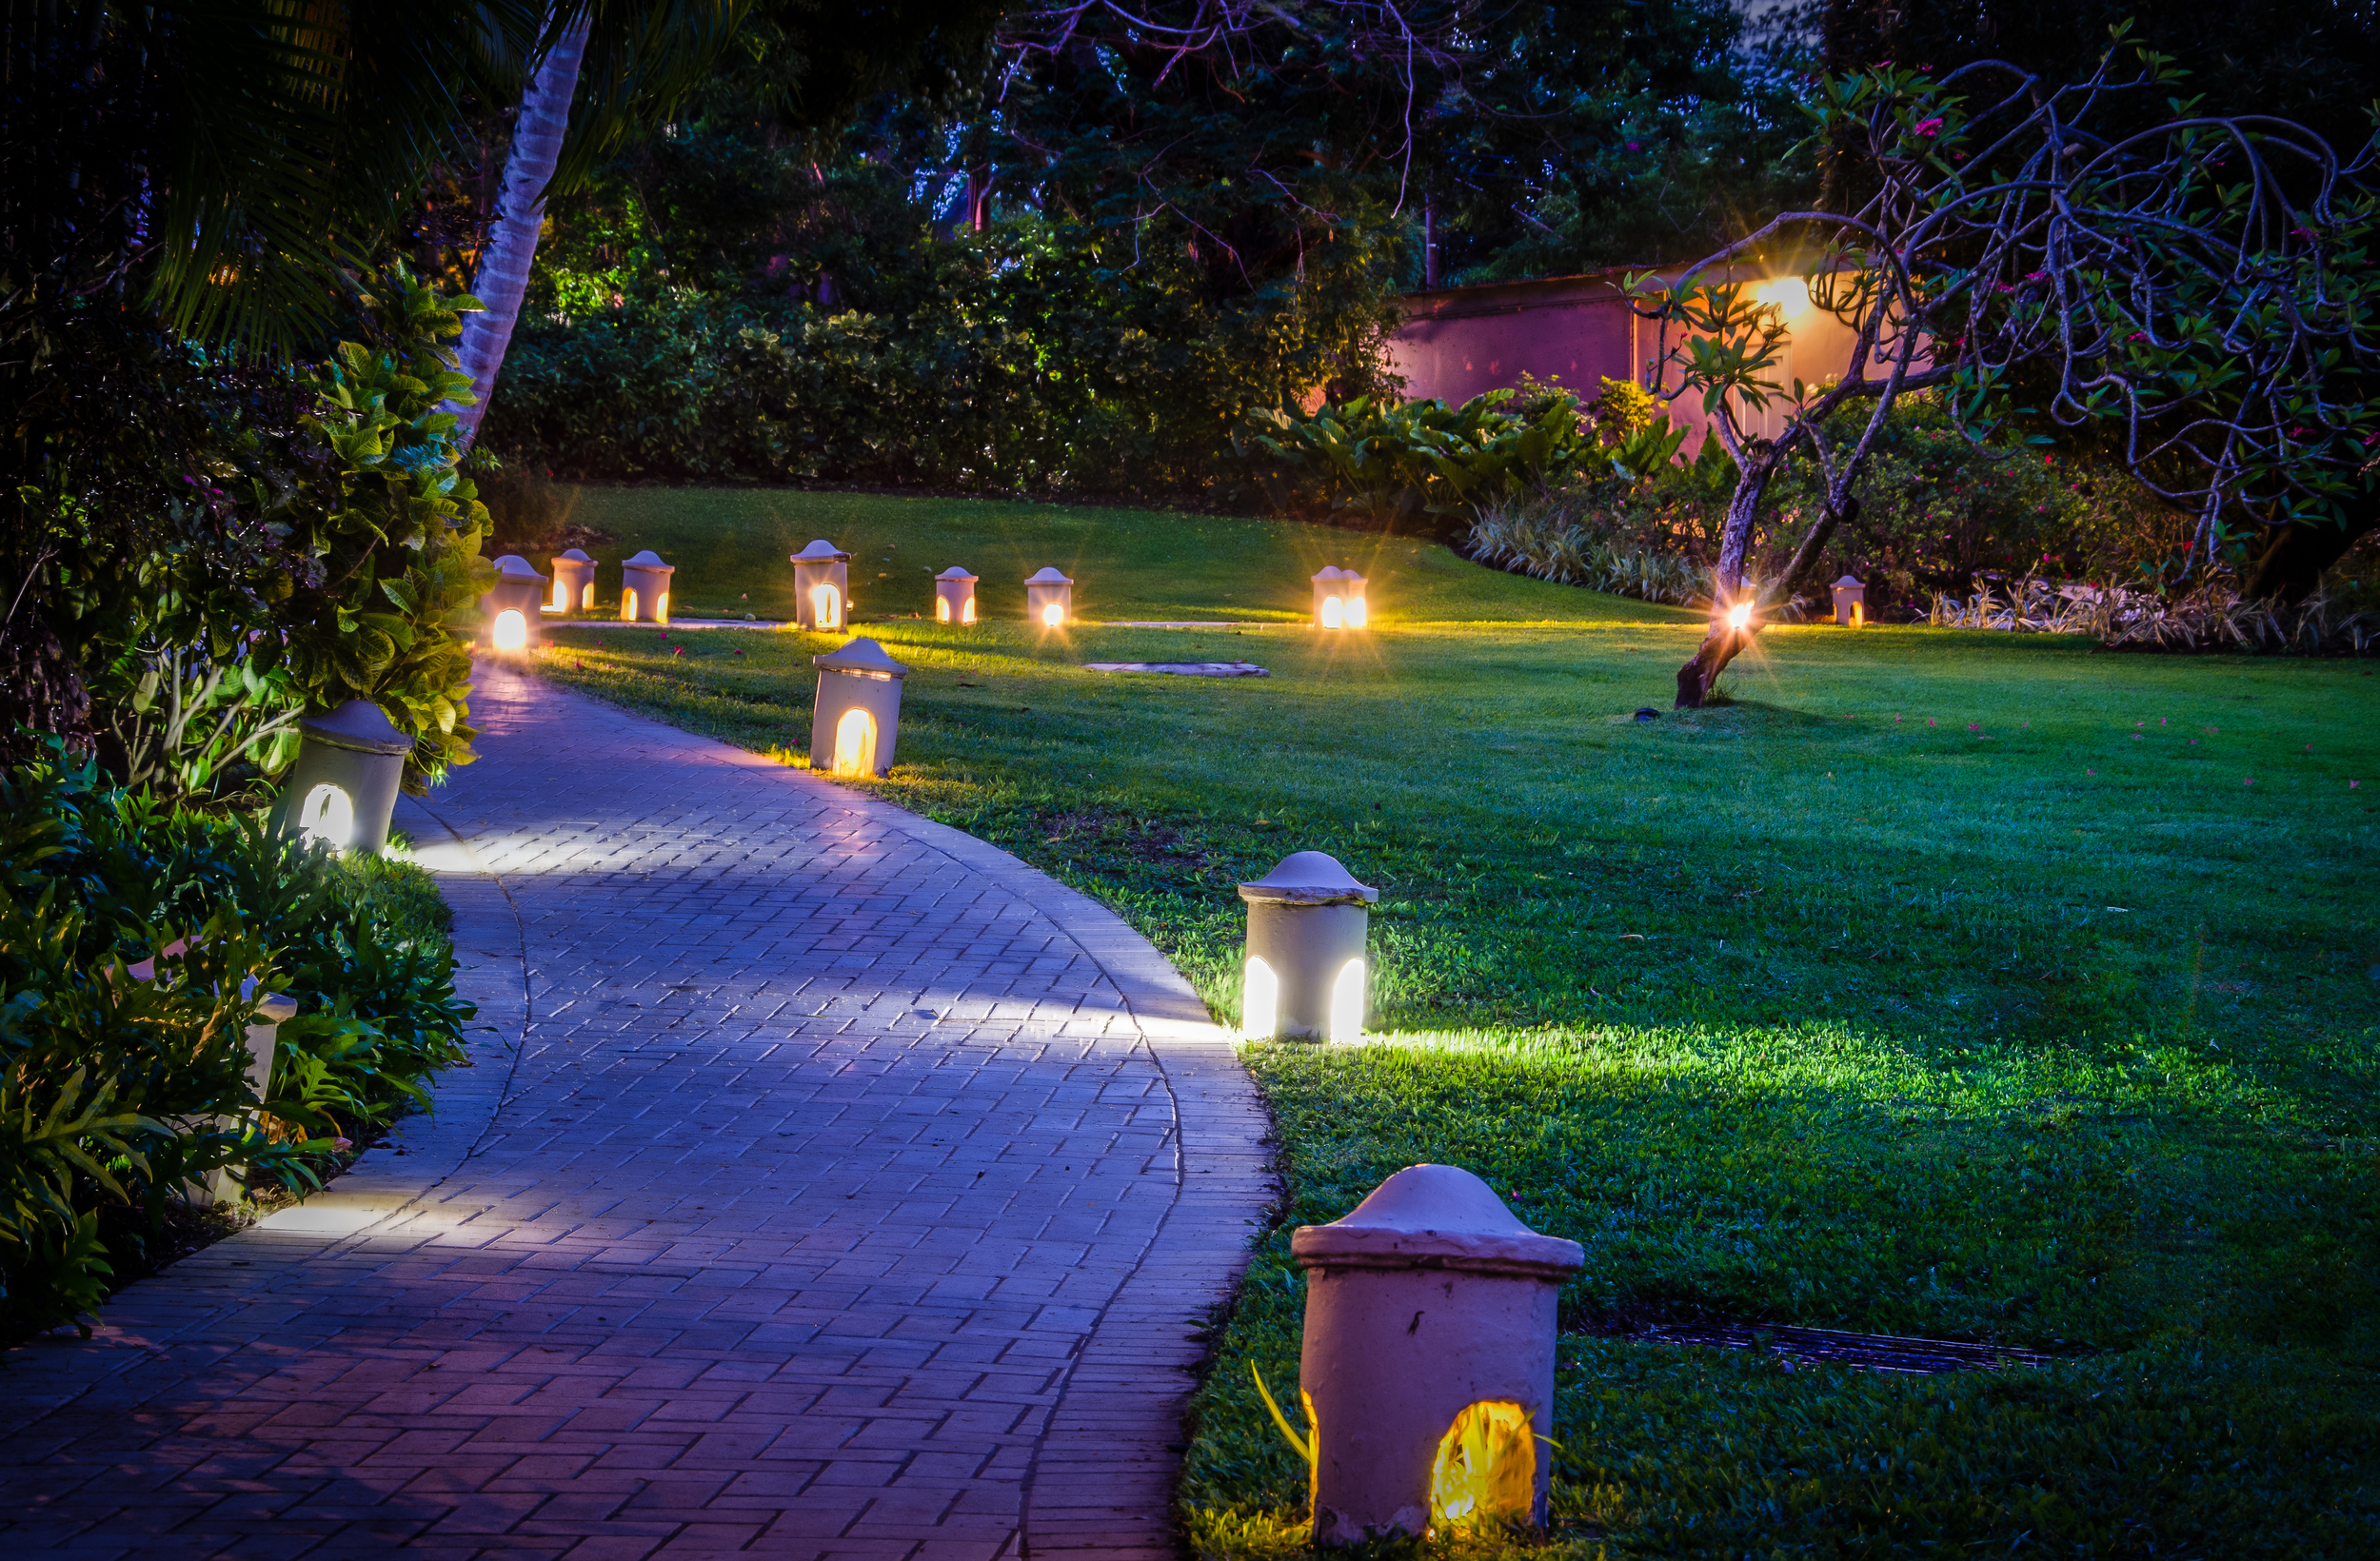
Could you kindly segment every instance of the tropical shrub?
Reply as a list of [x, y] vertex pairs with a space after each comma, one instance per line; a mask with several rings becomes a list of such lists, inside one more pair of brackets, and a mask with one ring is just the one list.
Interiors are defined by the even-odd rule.
[[[13, 1335], [93, 1310], [114, 1269], [141, 1248], [191, 1183], [227, 1169], [251, 1185], [305, 1189], [357, 1129], [426, 1100], [422, 1084], [433, 1070], [462, 1061], [461, 1029], [473, 1011], [454, 995], [452, 953], [434, 891], [420, 873], [399, 864], [345, 860], [267, 832], [255, 818], [216, 816], [103, 782], [92, 761], [73, 759], [52, 739], [34, 761], [0, 775], [0, 1331]], [[275, 1069], [262, 1099], [248, 1087], [244, 1035], [252, 979], [260, 990], [286, 986], [300, 1011], [281, 1028]], [[156, 979], [133, 979], [128, 966], [155, 958]]]

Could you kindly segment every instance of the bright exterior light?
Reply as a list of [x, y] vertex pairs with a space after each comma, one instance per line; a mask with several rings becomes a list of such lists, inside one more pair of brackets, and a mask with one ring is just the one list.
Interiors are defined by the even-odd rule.
[[1368, 609], [1365, 598], [1359, 594], [1347, 600], [1344, 610], [1344, 623], [1347, 628], [1358, 629], [1366, 627], [1368, 622]]
[[946, 623], [951, 621], [951, 610], [948, 598], [938, 596], [936, 603], [936, 614], [938, 622]]
[[638, 602], [637, 593], [634, 588], [624, 588], [622, 600], [621, 620], [625, 622], [636, 622], [638, 615]]
[[1788, 320], [1806, 311], [1813, 306], [1808, 282], [1799, 278], [1778, 278], [1761, 284], [1755, 291], [1756, 302], [1776, 306]]
[[1753, 610], [1751, 603], [1740, 603], [1730, 608], [1728, 614], [1728, 622], [1730, 628], [1740, 633], [1748, 627]]
[[856, 708], [845, 712], [837, 723], [831, 773], [841, 777], [859, 777], [873, 773], [876, 740], [875, 722], [869, 711]]
[[1478, 1176], [1458, 1167], [1435, 1163], [1400, 1169], [1339, 1221], [1295, 1230], [1291, 1253], [1308, 1280], [1299, 1386], [1311, 1404], [1310, 1512], [1316, 1543], [1334, 1547], [1449, 1526], [1543, 1525], [1548, 1517], [1552, 1463], [1536, 1451], [1551, 1434], [1560, 1285], [1584, 1264], [1581, 1246], [1530, 1230]]
[[1242, 1037], [1248, 1039], [1272, 1039], [1278, 1023], [1279, 979], [1269, 965], [1260, 958], [1251, 957], [1246, 960], [1243, 994]]
[[977, 622], [976, 603], [971, 595], [963, 604], [962, 619], [962, 623], [972, 623]]
[[654, 620], [664, 627], [669, 623], [670, 595], [665, 589], [656, 595], [654, 602]]
[[1344, 619], [1344, 605], [1340, 598], [1335, 595], [1325, 598], [1320, 610], [1321, 626], [1326, 629], [1338, 629], [1343, 626]]
[[666, 626], [668, 620], [669, 599], [675, 568], [647, 548], [623, 562], [623, 603], [622, 618], [624, 622], [653, 622]]
[[823, 630], [835, 629], [842, 626], [843, 607], [841, 591], [832, 583], [822, 583], [811, 589], [813, 615], [817, 628]]
[[1854, 602], [1852, 605], [1851, 626], [1856, 627], [1864, 626], [1864, 602]]
[[354, 810], [352, 800], [346, 790], [327, 782], [315, 785], [307, 795], [300, 808], [298, 831], [302, 841], [307, 844], [324, 843], [335, 850], [345, 851], [354, 840]]
[[524, 650], [528, 641], [526, 616], [518, 609], [506, 609], [497, 614], [492, 630], [492, 642], [496, 649], [508, 652]]
[[1361, 958], [1347, 962], [1340, 970], [1334, 983], [1330, 1004], [1329, 1040], [1351, 1042], [1360, 1039], [1365, 1007], [1365, 962]]
[[553, 599], [552, 605], [554, 610], [565, 612], [569, 609], [569, 585], [566, 580], [557, 578], [554, 583]]
[[1048, 627], [1061, 626], [1064, 621], [1064, 608], [1060, 603], [1052, 602], [1044, 606], [1042, 612], [1042, 623]]
[[1043, 568], [1025, 579], [1027, 620], [1052, 629], [1071, 621], [1073, 581], [1051, 565]]

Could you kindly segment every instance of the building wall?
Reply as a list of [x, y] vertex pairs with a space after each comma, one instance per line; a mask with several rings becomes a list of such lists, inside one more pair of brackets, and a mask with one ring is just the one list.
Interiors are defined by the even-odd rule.
[[[1662, 346], [1659, 325], [1637, 316], [1621, 291], [1619, 271], [1582, 276], [1463, 287], [1407, 295], [1408, 320], [1389, 343], [1392, 367], [1406, 380], [1405, 395], [1458, 405], [1484, 391], [1516, 386], [1523, 371], [1592, 397], [1601, 379], [1631, 380], [1650, 387]], [[1788, 385], [1795, 376], [1814, 383], [1839, 376], [1848, 368], [1855, 339], [1850, 329], [1826, 311], [1806, 307], [1788, 316], [1793, 340], [1776, 378]], [[1669, 405], [1671, 419], [1693, 429], [1687, 449], [1698, 448], [1709, 421], [1696, 398], [1680, 397]], [[1773, 435], [1781, 427], [1782, 410], [1774, 404], [1748, 419], [1755, 432]], [[1677, 371], [1671, 366], [1665, 381], [1675, 390]]]

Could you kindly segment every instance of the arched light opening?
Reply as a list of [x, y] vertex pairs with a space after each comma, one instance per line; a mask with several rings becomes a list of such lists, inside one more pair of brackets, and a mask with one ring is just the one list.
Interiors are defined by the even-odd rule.
[[554, 594], [552, 605], [555, 610], [565, 612], [569, 609], [567, 582], [557, 578], [554, 583]]
[[936, 603], [937, 616], [937, 622], [947, 623], [951, 621], [950, 603], [947, 598], [938, 596]]
[[977, 620], [976, 603], [971, 596], [963, 604], [961, 621], [963, 623], [974, 623]]
[[863, 708], [845, 711], [837, 723], [833, 759], [832, 774], [842, 777], [856, 777], [873, 774], [875, 767], [876, 727], [873, 716]]
[[1057, 627], [1062, 625], [1064, 619], [1064, 607], [1061, 604], [1054, 602], [1047, 604], [1043, 609], [1042, 618], [1044, 625], [1048, 627]]
[[657, 594], [654, 606], [656, 622], [664, 626], [667, 625], [669, 619], [669, 593], [664, 590]]
[[1243, 993], [1242, 1037], [1249, 1039], [1271, 1039], [1277, 1031], [1279, 983], [1277, 976], [1262, 958], [1251, 956], [1246, 961]]
[[1321, 626], [1327, 629], [1337, 629], [1341, 628], [1344, 621], [1344, 606], [1340, 598], [1332, 596], [1324, 599], [1320, 615]]
[[499, 651], [518, 651], [526, 647], [527, 630], [526, 618], [520, 610], [508, 608], [500, 612], [495, 619], [492, 631], [492, 642]]
[[322, 842], [337, 850], [347, 850], [353, 842], [355, 828], [353, 801], [346, 791], [334, 784], [324, 782], [316, 785], [304, 799], [299, 811], [299, 832], [301, 840], [307, 844]]
[[1354, 597], [1347, 602], [1344, 616], [1345, 626], [1352, 629], [1365, 628], [1368, 622], [1368, 610], [1365, 599], [1361, 597]]
[[1466, 1525], [1483, 1520], [1527, 1519], [1536, 1500], [1536, 1439], [1529, 1413], [1514, 1402], [1484, 1400], [1464, 1407], [1441, 1440], [1433, 1463], [1430, 1513], [1436, 1521]]
[[584, 587], [582, 595], [582, 610], [591, 610], [595, 605], [595, 585], [590, 580]]
[[624, 587], [621, 616], [623, 622], [634, 622], [637, 618], [638, 596], [634, 587]]
[[1334, 981], [1330, 1006], [1330, 1027], [1328, 1038], [1335, 1041], [1355, 1041], [1360, 1037], [1364, 1016], [1366, 976], [1365, 961], [1359, 957], [1344, 965]]
[[842, 592], [832, 583], [823, 583], [813, 587], [813, 615], [819, 629], [834, 629], [842, 626], [843, 613]]

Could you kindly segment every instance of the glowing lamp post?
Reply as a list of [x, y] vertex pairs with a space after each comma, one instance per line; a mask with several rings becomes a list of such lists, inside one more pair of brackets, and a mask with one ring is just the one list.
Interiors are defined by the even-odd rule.
[[946, 623], [972, 624], [978, 621], [975, 587], [979, 579], [959, 566], [954, 566], [936, 576], [936, 621]]
[[1053, 567], [1045, 567], [1026, 579], [1028, 616], [1035, 624], [1046, 628], [1060, 627], [1073, 621], [1072, 591], [1075, 583]]
[[908, 668], [891, 659], [874, 639], [857, 636], [838, 651], [812, 658], [821, 675], [815, 702], [811, 755], [811, 767], [841, 777], [883, 776], [893, 765], [902, 682]]
[[648, 548], [625, 561], [620, 621], [627, 622], [648, 622], [666, 626], [669, 622], [671, 578], [675, 569]]
[[1336, 1546], [1481, 1522], [1544, 1525], [1552, 1467], [1543, 1451], [1552, 1431], [1558, 1285], [1584, 1264], [1579, 1244], [1536, 1233], [1517, 1218], [1484, 1181], [1461, 1168], [1425, 1163], [1397, 1172], [1340, 1221], [1296, 1230], [1292, 1254], [1308, 1277], [1300, 1377], [1310, 1433], [1313, 1536], [1319, 1545]]
[[1832, 586], [1835, 621], [1839, 624], [1850, 626], [1864, 626], [1864, 583], [1847, 573]]
[[1368, 906], [1378, 899], [1378, 890], [1359, 882], [1326, 852], [1298, 852], [1282, 860], [1261, 880], [1238, 886], [1248, 906], [1242, 1033], [1249, 1039], [1298, 1038], [1353, 1041], [1360, 1037], [1366, 1008]]
[[848, 554], [823, 539], [811, 542], [800, 552], [789, 556], [796, 568], [796, 622], [802, 628], [823, 631], [843, 631], [848, 629]]
[[498, 579], [480, 601], [490, 646], [501, 652], [523, 652], [536, 646], [546, 577], [539, 573], [521, 556], [506, 554], [494, 561]]
[[553, 585], [550, 605], [552, 611], [565, 614], [592, 608], [594, 604], [596, 565], [590, 557], [582, 550], [572, 547], [550, 561]]
[[1314, 590], [1314, 616], [1317, 625], [1324, 629], [1361, 628], [1368, 623], [1368, 606], [1364, 596], [1366, 578], [1357, 572], [1327, 565], [1311, 580]]
[[331, 713], [300, 721], [301, 746], [277, 811], [277, 828], [340, 850], [377, 855], [386, 847], [392, 811], [412, 741], [395, 729], [380, 707], [369, 701], [349, 701]]

